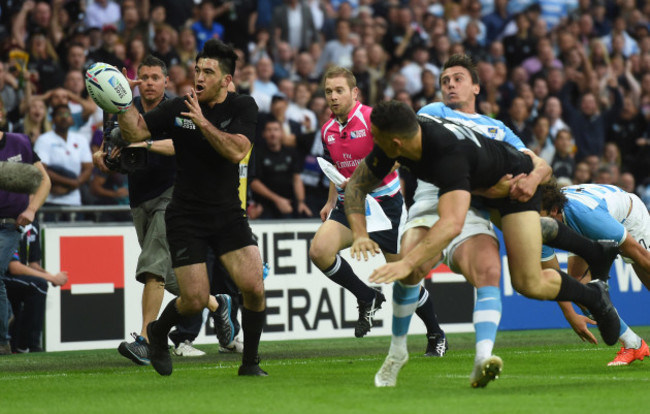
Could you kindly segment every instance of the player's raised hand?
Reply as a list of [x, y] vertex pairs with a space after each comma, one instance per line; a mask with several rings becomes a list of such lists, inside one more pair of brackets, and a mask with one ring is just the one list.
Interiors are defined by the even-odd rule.
[[181, 115], [190, 118], [199, 129], [204, 118], [197, 98], [196, 93], [193, 87], [190, 92], [186, 94], [185, 104], [188, 108], [188, 112], [181, 112]]
[[130, 79], [127, 75], [127, 70], [124, 66], [122, 69], [122, 73], [123, 75], [126, 79], [128, 83], [131, 90], [132, 91], [134, 91], [135, 87], [141, 84], [142, 82], [142, 80], [138, 80]]
[[379, 245], [368, 237], [360, 237], [355, 239], [350, 249], [352, 258], [360, 261], [363, 257], [364, 261], [368, 261], [368, 254], [374, 256], [382, 252]]
[[399, 261], [386, 264], [374, 270], [369, 279], [370, 282], [377, 283], [391, 283], [397, 280], [400, 280], [405, 278], [411, 274], [413, 269], [403, 260], [399, 260]]

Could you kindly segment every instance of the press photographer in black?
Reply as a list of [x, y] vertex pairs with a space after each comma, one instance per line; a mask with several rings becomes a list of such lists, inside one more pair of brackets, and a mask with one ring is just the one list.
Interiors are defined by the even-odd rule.
[[[144, 142], [131, 144], [128, 148], [122, 148], [130, 143], [123, 140], [116, 122], [111, 119], [105, 123], [104, 140], [101, 149], [93, 154], [93, 164], [105, 173], [110, 170], [128, 173], [129, 198], [138, 240], [142, 250], [137, 262], [136, 279], [144, 285], [142, 297], [142, 325], [140, 335], [135, 335], [134, 342], [122, 342], [118, 349], [122, 355], [141, 365], [149, 364], [146, 327], [148, 323], [156, 319], [160, 310], [165, 289], [176, 295], [180, 292], [172, 268], [166, 237], [164, 214], [171, 199], [175, 169], [174, 149], [172, 140], [160, 135]], [[151, 110], [168, 98], [164, 94], [167, 81], [167, 69], [164, 63], [155, 57], [147, 56], [137, 70], [140, 81], [140, 96], [135, 98], [133, 105], [141, 113]]]

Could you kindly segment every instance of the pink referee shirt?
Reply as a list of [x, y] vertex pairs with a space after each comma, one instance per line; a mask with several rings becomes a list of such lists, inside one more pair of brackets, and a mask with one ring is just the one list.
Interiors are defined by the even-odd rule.
[[[321, 132], [323, 144], [330, 156], [333, 164], [344, 177], [349, 178], [359, 164], [370, 152], [374, 145], [370, 127], [370, 116], [372, 108], [357, 102], [353, 109], [349, 112], [347, 123], [343, 126], [333, 114], [328, 122], [323, 125]], [[375, 198], [387, 196], [393, 196], [400, 191], [399, 174], [395, 171], [383, 179], [382, 183], [370, 193]], [[343, 200], [344, 191], [337, 187], [339, 199]]]

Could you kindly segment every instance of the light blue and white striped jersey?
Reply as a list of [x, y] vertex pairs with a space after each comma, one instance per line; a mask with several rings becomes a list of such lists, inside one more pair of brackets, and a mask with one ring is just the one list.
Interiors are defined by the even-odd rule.
[[454, 110], [450, 108], [441, 102], [435, 102], [425, 106], [418, 111], [418, 115], [429, 115], [436, 116], [452, 120], [468, 127], [489, 138], [509, 143], [519, 150], [524, 150], [526, 147], [517, 135], [501, 121], [477, 113], [469, 114]]
[[[630, 210], [631, 198], [627, 192], [615, 186], [599, 184], [583, 184], [565, 187], [562, 190], [568, 200], [563, 210], [564, 221], [569, 227], [588, 238], [594, 240], [614, 240], [621, 244], [627, 236], [627, 231], [625, 227], [625, 221]], [[553, 249], [544, 245], [542, 253], [542, 260], [547, 260], [553, 257]]]

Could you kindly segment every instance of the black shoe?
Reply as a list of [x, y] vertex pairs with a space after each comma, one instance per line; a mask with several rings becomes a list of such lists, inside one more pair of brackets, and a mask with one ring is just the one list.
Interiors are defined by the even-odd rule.
[[213, 318], [215, 327], [216, 335], [219, 341], [220, 346], [225, 347], [229, 345], [234, 340], [235, 334], [235, 328], [231, 316], [231, 310], [232, 298], [227, 294], [217, 294], [215, 297], [219, 306], [217, 310], [213, 313], [211, 313], [211, 317]]
[[620, 252], [618, 242], [611, 240], [598, 240], [597, 242], [600, 246], [601, 252], [596, 263], [589, 263], [592, 280], [597, 279], [605, 281], [609, 280], [609, 272], [614, 261]]
[[260, 368], [259, 364], [260, 360], [259, 355], [251, 362], [243, 362], [238, 371], [238, 376], [268, 376], [268, 373]]
[[427, 335], [428, 342], [426, 350], [424, 356], [431, 357], [443, 357], [448, 349], [448, 343], [444, 332], [436, 333], [431, 335]]
[[358, 301], [359, 318], [355, 327], [355, 337], [360, 338], [366, 335], [370, 330], [373, 324], [374, 315], [377, 310], [381, 309], [382, 303], [386, 301], [385, 297], [380, 291], [375, 291], [375, 296], [371, 302], [366, 302]]
[[135, 341], [131, 343], [124, 341], [118, 346], [118, 352], [123, 356], [131, 360], [138, 365], [150, 365], [149, 352], [149, 348], [147, 342], [145, 338], [132, 332], [132, 336], [134, 337]]
[[602, 338], [605, 343], [610, 346], [616, 344], [618, 340], [620, 332], [620, 318], [609, 297], [607, 284], [601, 280], [595, 280], [585, 285], [589, 288], [596, 289], [600, 292], [601, 297], [596, 307], [588, 307], [588, 308], [596, 322]]
[[161, 337], [154, 335], [152, 328], [156, 321], [152, 321], [147, 326], [147, 333], [149, 341], [149, 356], [151, 364], [160, 375], [167, 376], [172, 374], [172, 361], [166, 335]]

